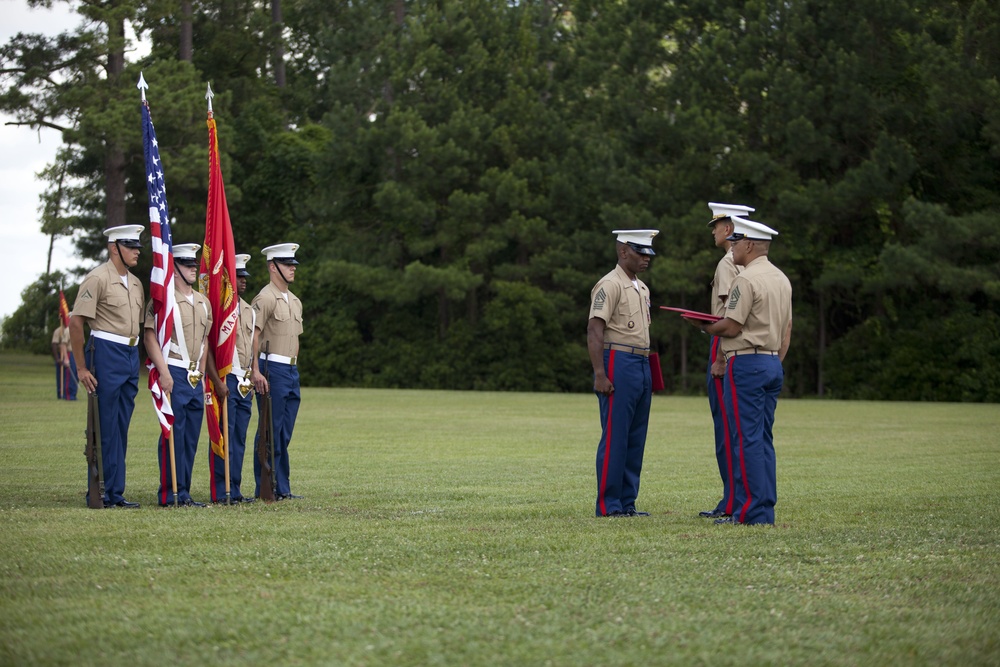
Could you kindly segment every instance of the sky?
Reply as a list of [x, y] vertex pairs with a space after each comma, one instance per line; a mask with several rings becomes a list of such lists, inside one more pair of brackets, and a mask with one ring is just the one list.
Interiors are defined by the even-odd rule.
[[[0, 112], [0, 228], [0, 248], [5, 252], [0, 267], [0, 275], [5, 289], [0, 292], [0, 318], [11, 315], [20, 305], [22, 291], [45, 272], [50, 239], [40, 231], [39, 197], [45, 185], [34, 176], [52, 162], [61, 143], [59, 131], [45, 128], [34, 130], [29, 127], [5, 125], [14, 118]], [[51, 36], [77, 28], [83, 20], [66, 2], [54, 2], [52, 9], [29, 9], [25, 0], [0, 0], [0, 43], [5, 44], [19, 32], [45, 34]], [[66, 270], [80, 266], [83, 262], [74, 256], [72, 239], [61, 238], [56, 241], [52, 256], [52, 270]]]

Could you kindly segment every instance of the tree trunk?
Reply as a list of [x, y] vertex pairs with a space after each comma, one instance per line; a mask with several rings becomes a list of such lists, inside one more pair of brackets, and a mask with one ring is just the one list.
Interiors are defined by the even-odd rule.
[[[386, 149], [387, 156], [391, 167], [391, 179], [396, 180], [401, 172], [401, 161], [399, 156], [393, 147], [389, 145]], [[405, 7], [404, 0], [395, 0], [393, 17], [398, 36], [405, 17]], [[391, 80], [387, 78], [383, 86], [383, 97], [386, 107], [385, 112], [387, 115], [393, 106], [394, 96]]]
[[[116, 142], [118, 138], [111, 134], [105, 138], [105, 152], [104, 163], [105, 173], [106, 223], [108, 227], [118, 226], [126, 224], [125, 208], [126, 192], [125, 180], [126, 162], [123, 150]], [[124, 20], [118, 20], [108, 23], [108, 66], [107, 70], [109, 91], [117, 89], [119, 79], [124, 71], [125, 57]]]
[[820, 291], [818, 298], [818, 318], [817, 383], [816, 391], [818, 399], [824, 396], [825, 383], [824, 374], [825, 351], [827, 335], [827, 328], [825, 306], [826, 301], [824, 292]]
[[181, 3], [181, 19], [180, 34], [179, 57], [180, 61], [193, 62], [193, 19], [192, 4], [191, 0], [183, 0]]
[[681, 330], [680, 361], [681, 393], [686, 395], [688, 386], [687, 368], [688, 364], [688, 335], [687, 326]]
[[281, 0], [272, 0], [271, 9], [273, 38], [274, 38], [273, 60], [272, 65], [274, 73], [275, 83], [278, 88], [284, 88], [286, 85], [286, 76], [284, 59], [282, 9], [281, 8]]
[[48, 250], [46, 270], [45, 272], [47, 276], [51, 271], [51, 260], [53, 252], [56, 235], [54, 232], [50, 236], [50, 241]]

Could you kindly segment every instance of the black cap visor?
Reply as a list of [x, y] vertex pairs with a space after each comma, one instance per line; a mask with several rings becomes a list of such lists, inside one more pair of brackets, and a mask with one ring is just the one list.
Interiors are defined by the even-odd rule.
[[656, 253], [653, 250], [651, 246], [643, 246], [636, 243], [631, 242], [627, 242], [627, 245], [640, 254], [651, 256], [655, 256]]

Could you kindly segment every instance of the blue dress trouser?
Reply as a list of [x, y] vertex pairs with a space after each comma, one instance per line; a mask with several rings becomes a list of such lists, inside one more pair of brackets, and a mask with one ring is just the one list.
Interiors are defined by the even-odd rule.
[[[268, 378], [271, 400], [274, 438], [274, 447], [276, 494], [281, 495], [290, 495], [290, 476], [288, 448], [291, 440], [299, 406], [301, 402], [298, 367], [292, 365], [273, 362], [268, 362]], [[255, 495], [259, 497], [261, 468], [259, 459], [254, 455]], [[264, 397], [257, 395], [258, 416], [261, 414], [261, 403]], [[255, 452], [259, 434], [259, 430], [255, 440]]]
[[[226, 378], [228, 390], [228, 429], [227, 440], [229, 448], [230, 466], [230, 497], [234, 500], [242, 499], [243, 495], [241, 491], [242, 469], [246, 446], [246, 437], [252, 409], [252, 392], [243, 397], [238, 391], [239, 377], [230, 373]], [[213, 474], [212, 501], [225, 500], [225, 459], [216, 455], [213, 449], [209, 447], [209, 464]]]
[[[174, 382], [170, 397], [174, 420], [173, 426], [175, 461], [177, 480], [177, 499], [181, 504], [192, 499], [190, 493], [192, 474], [204, 412], [204, 395], [203, 382], [192, 388], [187, 379], [187, 368], [168, 366]], [[160, 505], [172, 505], [174, 501], [172, 483], [168, 440], [161, 435], [159, 439], [159, 451], [160, 485], [157, 496]]]
[[627, 512], [634, 509], [638, 493], [651, 401], [651, 376], [649, 362], [646, 357], [614, 350], [605, 350], [604, 357], [606, 375], [615, 387], [610, 397], [597, 394], [602, 425], [602, 436], [598, 446], [596, 459], [597, 489], [596, 516], [606, 516], [614, 512]]
[[733, 518], [737, 523], [752, 524], [774, 524], [774, 509], [777, 499], [775, 454], [773, 444], [773, 426], [777, 399], [783, 385], [783, 368], [777, 355], [736, 355], [728, 363], [724, 398], [728, 409], [734, 441], [735, 457], [733, 490], [734, 504]]
[[90, 367], [97, 380], [97, 394], [100, 417], [102, 458], [105, 486], [105, 501], [114, 504], [124, 500], [128, 430], [138, 389], [139, 356], [137, 348], [91, 337], [92, 353]]
[[721, 352], [720, 345], [721, 338], [713, 336], [711, 342], [710, 354], [706, 380], [709, 405], [714, 424], [715, 450], [720, 475], [723, 485], [723, 493], [722, 498], [714, 510], [731, 516], [733, 509], [732, 489], [733, 483], [733, 451], [729, 420], [725, 406], [723, 378], [714, 378], [711, 373], [711, 367]]

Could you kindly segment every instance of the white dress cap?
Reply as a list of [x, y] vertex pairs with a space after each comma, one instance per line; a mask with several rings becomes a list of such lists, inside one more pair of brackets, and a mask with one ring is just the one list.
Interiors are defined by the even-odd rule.
[[294, 243], [284, 243], [266, 247], [261, 251], [265, 256], [268, 261], [274, 261], [285, 264], [298, 264], [294, 257], [295, 253], [300, 246]]
[[136, 248], [141, 248], [140, 237], [141, 233], [144, 229], [143, 225], [133, 224], [135, 225], [127, 225], [117, 226], [105, 229], [103, 232], [108, 238], [108, 243], [117, 242], [127, 247]]
[[733, 234], [726, 238], [730, 241], [737, 241], [745, 238], [749, 238], [755, 240], [771, 240], [773, 235], [778, 235], [777, 231], [762, 223], [733, 216], [734, 230]]
[[658, 234], [660, 230], [648, 229], [637, 229], [635, 230], [613, 230], [617, 241], [629, 245], [640, 254], [655, 255], [651, 245], [652, 238]]
[[237, 276], [247, 277], [250, 275], [246, 268], [247, 263], [251, 257], [249, 254], [235, 254], [235, 270]]
[[197, 264], [198, 260], [197, 253], [201, 246], [198, 244], [190, 243], [188, 244], [174, 244], [172, 252], [175, 261], [182, 264], [189, 265]]
[[713, 217], [708, 224], [710, 227], [720, 220], [726, 218], [733, 218], [737, 216], [744, 216], [756, 210], [754, 208], [742, 205], [736, 205], [723, 203], [709, 202], [708, 206], [712, 209]]

